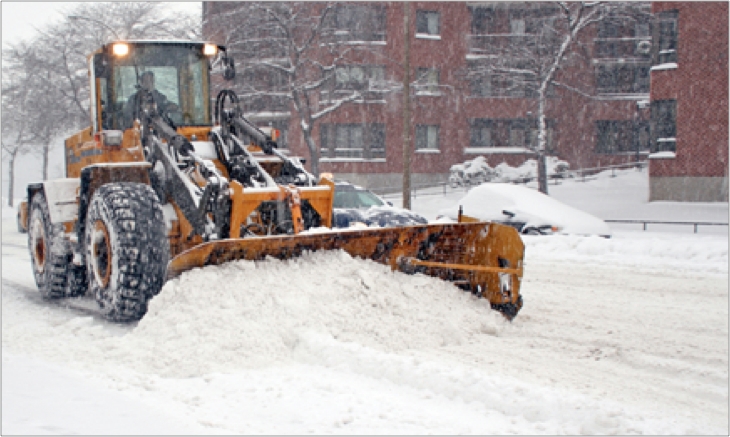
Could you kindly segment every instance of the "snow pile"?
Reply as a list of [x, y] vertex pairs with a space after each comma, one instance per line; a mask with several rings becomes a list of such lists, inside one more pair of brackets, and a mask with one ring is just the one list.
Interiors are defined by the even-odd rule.
[[[502, 316], [491, 310], [488, 301], [474, 297], [443, 281], [422, 275], [411, 276], [391, 271], [389, 267], [369, 261], [358, 260], [340, 251], [315, 253], [287, 261], [269, 260], [262, 262], [239, 261], [192, 271], [166, 284], [160, 294], [151, 301], [148, 313], [123, 341], [129, 346], [117, 351], [122, 359], [131, 360], [142, 367], [138, 370], [172, 376], [192, 376], [267, 365], [273, 362], [291, 360], [296, 350], [308, 342], [312, 335], [355, 343], [386, 352], [396, 352], [408, 349], [425, 349], [461, 344], [485, 333], [495, 333], [505, 321]], [[328, 265], [328, 271], [337, 271], [337, 276], [325, 276], [317, 265]]]
[[[494, 169], [496, 173], [495, 181], [506, 182], [515, 181], [525, 179], [536, 179], [538, 172], [537, 160], [533, 159], [528, 159], [517, 167], [513, 167], [504, 162], [497, 165]], [[545, 156], [546, 166], [546, 171], [548, 176], [563, 175], [568, 176], [569, 163], [556, 157], [550, 156]]]
[[728, 242], [726, 236], [700, 235], [688, 234], [684, 237], [675, 235], [670, 239], [661, 234], [647, 233], [620, 233], [613, 238], [609, 239], [597, 237], [563, 236], [535, 237], [523, 236], [527, 247], [525, 257], [527, 263], [531, 260], [567, 260], [575, 262], [604, 264], [609, 262], [615, 265], [633, 266], [638, 269], [676, 269], [680, 271], [693, 271], [709, 273], [728, 273]]

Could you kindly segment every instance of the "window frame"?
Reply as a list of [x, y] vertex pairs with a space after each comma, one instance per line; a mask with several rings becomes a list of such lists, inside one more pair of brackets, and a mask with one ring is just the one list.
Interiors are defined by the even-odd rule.
[[[499, 119], [493, 118], [481, 118], [469, 119], [470, 136], [468, 149], [476, 149], [505, 148], [519, 150], [532, 150], [537, 146], [538, 120], [533, 117], [529, 118]], [[547, 119], [547, 140], [546, 149], [551, 152], [555, 138], [556, 123], [554, 119]], [[519, 140], [520, 144], [515, 144], [515, 140]]]
[[669, 10], [655, 14], [654, 37], [654, 48], [653, 65], [659, 65], [678, 62], [679, 28], [679, 14], [678, 10]]
[[[642, 63], [604, 63], [596, 66], [595, 75], [595, 85], [597, 94], [648, 94], [650, 91], [650, 73], [651, 65]], [[628, 72], [631, 75], [630, 80], [625, 80], [624, 74]]]
[[665, 151], [669, 151], [676, 152], [677, 122], [677, 100], [673, 99], [667, 99], [663, 100], [656, 100], [651, 102], [651, 153]]
[[[359, 161], [385, 160], [386, 156], [386, 128], [384, 123], [322, 123], [320, 127], [320, 139], [322, 159], [348, 160]], [[361, 133], [360, 137], [363, 144], [355, 144], [357, 137], [355, 132], [358, 128]], [[343, 140], [341, 136], [348, 137]]]
[[[424, 67], [418, 67], [416, 70], [416, 82], [415, 86], [417, 95], [440, 95], [440, 71], [438, 68]], [[423, 77], [426, 79], [425, 83], [419, 83]], [[435, 82], [430, 81], [435, 75]]]
[[329, 37], [335, 42], [355, 43], [359, 42], [368, 43], [384, 43], [387, 39], [387, 11], [384, 5], [372, 3], [368, 4], [350, 3], [344, 2], [336, 5], [329, 21]]
[[[415, 130], [415, 150], [418, 152], [440, 152], [440, 125], [417, 124]], [[435, 137], [435, 147], [430, 147], [430, 139]]]
[[[416, 10], [416, 35], [422, 35], [432, 37], [441, 36], [441, 15], [440, 11], [428, 10]], [[432, 33], [430, 30], [430, 24], [429, 17], [433, 16], [437, 17], [436, 18], [436, 32]], [[425, 25], [425, 28], [422, 26]]]

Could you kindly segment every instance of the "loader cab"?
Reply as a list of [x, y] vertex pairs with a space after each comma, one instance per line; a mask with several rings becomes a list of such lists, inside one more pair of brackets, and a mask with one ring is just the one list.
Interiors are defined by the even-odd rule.
[[196, 42], [179, 42], [119, 41], [104, 46], [101, 52], [92, 57], [92, 99], [97, 102], [93, 106], [92, 121], [93, 131], [108, 130], [125, 131], [131, 127], [132, 121], [129, 113], [128, 104], [138, 92], [143, 76], [153, 75], [156, 93], [164, 97], [169, 106], [157, 109], [164, 111], [171, 121], [178, 127], [192, 126], [207, 127], [212, 126], [209, 73], [211, 64], [220, 56], [222, 47], [216, 45]]

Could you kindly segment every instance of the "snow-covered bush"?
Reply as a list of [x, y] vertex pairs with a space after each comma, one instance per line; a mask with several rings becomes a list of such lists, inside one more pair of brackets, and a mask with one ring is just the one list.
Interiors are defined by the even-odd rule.
[[[529, 159], [517, 167], [513, 167], [504, 162], [499, 164], [493, 168], [489, 166], [486, 160], [482, 155], [472, 160], [465, 161], [464, 163], [453, 165], [450, 169], [450, 173], [449, 182], [452, 187], [474, 185], [478, 185], [484, 182], [494, 181], [495, 182], [511, 182], [537, 178], [538, 170], [536, 159]], [[569, 163], [554, 156], [546, 156], [546, 168], [548, 177], [572, 177]]]

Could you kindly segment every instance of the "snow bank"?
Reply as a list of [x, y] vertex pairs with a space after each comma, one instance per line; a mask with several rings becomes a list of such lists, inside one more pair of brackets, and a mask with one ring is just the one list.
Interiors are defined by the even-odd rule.
[[604, 264], [608, 263], [625, 266], [633, 266], [639, 269], [672, 269], [710, 273], [728, 274], [728, 242], [726, 236], [688, 234], [684, 235], [672, 234], [671, 238], [662, 233], [616, 232], [614, 238], [567, 236], [522, 236], [526, 243], [525, 263], [528, 264], [531, 259], [548, 260], [567, 260], [572, 262]]
[[[355, 343], [386, 352], [395, 352], [407, 349], [424, 349], [461, 344], [486, 332], [495, 333], [504, 322], [503, 316], [491, 310], [487, 300], [478, 299], [446, 282], [422, 275], [409, 276], [373, 262], [356, 259], [341, 252], [315, 253], [287, 261], [269, 260], [262, 262], [239, 261], [192, 271], [166, 284], [160, 294], [151, 301], [148, 314], [124, 340], [128, 346], [119, 348], [120, 359], [135, 361], [140, 371], [159, 373], [163, 375], [187, 377], [248, 367], [264, 366], [276, 361], [289, 361], [296, 350], [306, 344], [312, 333], [339, 341]], [[324, 265], [332, 274], [322, 274]]]

